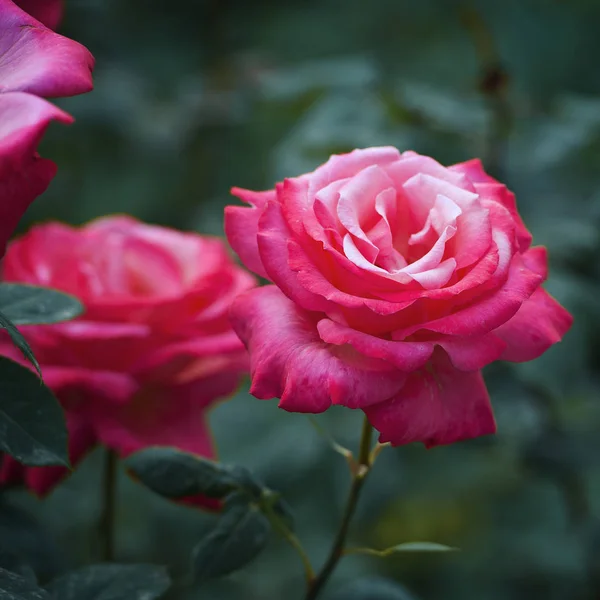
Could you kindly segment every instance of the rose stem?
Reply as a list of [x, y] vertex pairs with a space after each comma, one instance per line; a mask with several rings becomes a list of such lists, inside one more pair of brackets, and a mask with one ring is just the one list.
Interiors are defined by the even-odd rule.
[[355, 511], [360, 493], [371, 466], [370, 457], [371, 442], [373, 430], [366, 416], [363, 423], [358, 460], [356, 467], [353, 473], [353, 478], [348, 498], [340, 526], [329, 555], [319, 574], [309, 584], [306, 600], [315, 600], [333, 572], [342, 556], [346, 539], [351, 521]]
[[101, 543], [102, 561], [109, 562], [114, 560], [115, 517], [117, 484], [117, 455], [111, 450], [107, 448], [105, 452], [102, 487], [102, 504], [101, 513], [99, 521], [99, 530]]

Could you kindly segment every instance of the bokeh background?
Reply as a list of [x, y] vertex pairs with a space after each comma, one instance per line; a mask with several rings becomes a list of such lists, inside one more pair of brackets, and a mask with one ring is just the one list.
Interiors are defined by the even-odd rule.
[[[409, 600], [597, 600], [600, 596], [600, 416], [598, 369], [600, 213], [600, 3], [596, 0], [454, 0], [177, 0], [67, 0], [63, 33], [86, 44], [97, 58], [94, 93], [60, 102], [78, 121], [71, 127], [52, 126], [41, 150], [59, 164], [59, 175], [30, 211], [22, 227], [50, 217], [76, 223], [117, 211], [178, 228], [222, 234], [222, 207], [232, 201], [227, 192], [232, 185], [265, 190], [279, 179], [312, 169], [333, 153], [374, 145], [391, 145], [428, 154], [447, 164], [481, 156], [487, 168], [516, 191], [519, 207], [538, 244], [548, 245], [552, 265], [548, 289], [575, 314], [575, 325], [564, 341], [538, 360], [526, 365], [494, 365], [486, 374], [498, 421], [498, 436], [428, 451], [416, 445], [382, 452], [364, 494], [351, 536], [354, 542], [381, 548], [405, 541], [436, 541], [461, 548], [460, 553], [345, 559], [328, 591], [364, 574], [377, 574], [402, 582]], [[212, 421], [222, 460], [251, 467], [272, 487], [282, 491], [295, 511], [299, 536], [318, 565], [326, 554], [350, 480], [345, 465], [303, 416], [284, 413], [272, 402], [255, 401], [245, 390], [213, 411]], [[42, 503], [22, 492], [11, 492], [7, 500], [34, 513], [49, 536], [46, 547], [24, 537], [21, 543], [47, 574], [96, 559], [101, 453], [95, 451], [71, 478]], [[169, 564], [176, 575], [188, 569], [190, 550], [216, 518], [166, 502], [120, 474], [117, 553], [119, 560]], [[178, 599], [254, 600], [302, 598], [302, 570], [296, 555], [276, 538], [266, 552], [244, 570], [216, 584], [172, 593]], [[359, 415], [341, 409], [318, 419], [340, 442], [354, 448], [361, 428]], [[0, 529], [27, 518], [16, 511]]]

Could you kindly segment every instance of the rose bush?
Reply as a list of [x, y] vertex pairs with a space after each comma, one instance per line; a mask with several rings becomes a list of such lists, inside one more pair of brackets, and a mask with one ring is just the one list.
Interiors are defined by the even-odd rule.
[[[54, 120], [64, 123], [72, 122], [72, 117], [43, 99], [49, 97], [70, 96], [90, 91], [92, 87], [91, 74], [94, 62], [92, 55], [80, 44], [53, 32], [10, 0], [0, 0], [0, 231], [0, 255], [4, 253], [6, 242], [30, 203], [46, 189], [56, 172], [55, 164], [39, 156], [36, 149], [49, 123]], [[44, 8], [43, 2], [37, 2], [38, 8]], [[30, 0], [26, 5], [34, 5]]]
[[[100, 219], [80, 228], [54, 223], [34, 227], [23, 237], [11, 243], [3, 262], [3, 280], [48, 286], [76, 295], [85, 304], [86, 314], [74, 321], [53, 325], [21, 327], [41, 365], [46, 384], [53, 389], [66, 412], [72, 461], [74, 465], [98, 442], [124, 456], [150, 445], [172, 446], [208, 457], [215, 455], [206, 421], [206, 411], [219, 399], [232, 393], [248, 368], [247, 353], [229, 323], [227, 313], [232, 297], [254, 285], [254, 278], [232, 261], [222, 240], [140, 223], [131, 217], [117, 216]], [[0, 481], [6, 483], [23, 481], [34, 491], [45, 494], [67, 471], [56, 467], [26, 468], [6, 456], [0, 470]], [[0, 352], [16, 359], [21, 358], [9, 341], [0, 345]]]
[[541, 286], [547, 275], [546, 249], [531, 246], [532, 238], [518, 214], [513, 193], [486, 173], [477, 159], [446, 168], [428, 157], [387, 147], [365, 149], [333, 157], [313, 172], [278, 183], [274, 191], [256, 192], [235, 188], [231, 191], [251, 207], [227, 206], [225, 227], [229, 242], [247, 267], [274, 284], [252, 290], [239, 297], [232, 307], [232, 322], [251, 353], [252, 394], [261, 399], [280, 398], [280, 407], [290, 411], [319, 413], [334, 404], [363, 410], [380, 435], [380, 441], [398, 445], [420, 440], [430, 447], [495, 432], [495, 421], [480, 369], [495, 360], [524, 361], [534, 359], [562, 338], [571, 325], [571, 316]]

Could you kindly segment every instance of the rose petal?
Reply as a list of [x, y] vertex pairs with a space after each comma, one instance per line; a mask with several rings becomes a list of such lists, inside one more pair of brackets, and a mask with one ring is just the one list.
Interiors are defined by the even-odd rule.
[[94, 66], [94, 59], [88, 50], [77, 42], [56, 34], [17, 6], [10, 0], [0, 0], [0, 92], [22, 91], [45, 97], [71, 96], [91, 91], [93, 87], [91, 74]]
[[[452, 244], [452, 256], [457, 260], [458, 269], [471, 265], [482, 257], [491, 244], [491, 229], [489, 211], [481, 205], [478, 195], [467, 190], [458, 187], [446, 181], [424, 174], [418, 174], [406, 182], [403, 186], [408, 198], [412, 210], [418, 222], [425, 223], [430, 211], [435, 210], [432, 216], [432, 227], [436, 225], [433, 219], [434, 215], [439, 215], [436, 219], [439, 223], [437, 229], [443, 226], [444, 221], [450, 221], [456, 214], [455, 221], [457, 231], [456, 238]], [[450, 200], [462, 213], [458, 215], [456, 210], [452, 210], [446, 200]]]
[[522, 220], [517, 209], [515, 196], [502, 184], [486, 173], [480, 159], [473, 159], [462, 163], [458, 163], [448, 168], [452, 171], [465, 174], [475, 185], [476, 192], [484, 197], [488, 197], [496, 200], [506, 207], [510, 212], [514, 220], [517, 227], [517, 235], [520, 252], [524, 253], [531, 245], [532, 237]]
[[175, 383], [185, 383], [207, 378], [224, 372], [229, 373], [231, 380], [231, 389], [226, 395], [230, 394], [238, 386], [241, 376], [248, 371], [248, 357], [240, 340], [232, 330], [216, 335], [206, 335], [184, 341], [171, 343], [146, 354], [131, 367], [131, 371], [139, 378], [147, 383], [153, 381], [164, 383], [171, 381]]
[[398, 223], [403, 217], [398, 217], [397, 195], [396, 190], [389, 188], [380, 193], [376, 198], [375, 203], [375, 211], [381, 217], [367, 233], [368, 237], [379, 250], [377, 260], [377, 264], [385, 269], [389, 272], [398, 270], [406, 266], [407, 262], [405, 258], [402, 254], [394, 245], [394, 241], [393, 228], [398, 229]]
[[501, 326], [493, 332], [507, 344], [506, 350], [502, 353], [501, 359], [515, 362], [525, 362], [539, 357], [554, 344], [560, 341], [570, 328], [573, 322], [572, 316], [553, 298], [543, 288], [538, 288], [529, 299], [525, 301], [517, 313], [506, 323]]
[[365, 412], [370, 422], [380, 433], [379, 441], [383, 443], [390, 442], [396, 446], [418, 441], [424, 443], [426, 447], [448, 444], [480, 436], [494, 433], [496, 429], [494, 418], [484, 381], [480, 372], [467, 373], [454, 368], [446, 354], [440, 350], [436, 350], [428, 367], [412, 373], [408, 378], [404, 387], [393, 399], [367, 407]]
[[123, 457], [149, 446], [172, 446], [209, 458], [214, 456], [212, 438], [207, 427], [206, 418], [206, 402], [201, 401], [215, 392], [230, 388], [230, 384], [223, 375], [204, 382], [204, 387], [191, 384], [164, 387], [155, 385], [142, 388], [130, 403], [105, 410], [103, 406], [95, 405], [93, 417], [99, 438], [104, 444], [118, 452]]
[[316, 316], [299, 308], [282, 294], [275, 286], [267, 286], [244, 293], [233, 303], [231, 315], [234, 328], [249, 350], [251, 359], [251, 393], [260, 399], [281, 398], [279, 406], [289, 411], [318, 413], [323, 411], [333, 404], [340, 404], [352, 408], [363, 407], [390, 397], [400, 389], [404, 381], [405, 375], [384, 361], [367, 358], [349, 348], [341, 348], [324, 343], [319, 336]]
[[339, 200], [337, 206], [337, 215], [340, 222], [351, 235], [355, 238], [357, 246], [370, 263], [375, 263], [379, 250], [366, 235], [365, 230], [371, 228], [377, 215], [375, 211], [375, 202], [378, 195], [383, 192], [389, 190], [394, 194], [393, 183], [380, 167], [373, 165], [364, 169], [350, 179], [339, 191]]
[[55, 30], [58, 26], [61, 20], [63, 12], [63, 0], [15, 0], [15, 3], [25, 11], [50, 29]]
[[229, 243], [246, 267], [261, 277], [269, 279], [259, 255], [257, 242], [258, 222], [267, 203], [276, 200], [275, 190], [256, 192], [239, 188], [232, 188], [231, 193], [252, 206], [248, 208], [228, 205], [225, 209], [225, 233]]
[[548, 276], [548, 260], [547, 249], [542, 246], [537, 246], [530, 249], [522, 255], [523, 261], [526, 267], [532, 271], [539, 274], [543, 279], [544, 282]]
[[[261, 261], [270, 279], [290, 298], [307, 310], [325, 311], [329, 306], [328, 302], [299, 283], [298, 278], [290, 266], [288, 256], [288, 247], [296, 243], [291, 240], [291, 233], [283, 219], [282, 210], [279, 204], [275, 202], [269, 202], [266, 206], [259, 222], [259, 231], [257, 238]], [[314, 267], [303, 251], [301, 257], [305, 258], [305, 263], [310, 272], [315, 271]]]
[[423, 366], [431, 356], [434, 347], [432, 342], [401, 342], [386, 340], [351, 328], [327, 319], [322, 319], [316, 324], [321, 339], [326, 343], [338, 345], [348, 344], [365, 356], [387, 361], [402, 371], [413, 371]]
[[416, 273], [411, 274], [411, 277], [419, 283], [423, 288], [428, 290], [433, 289], [439, 289], [446, 285], [453, 275], [457, 267], [456, 259], [452, 258], [449, 258], [433, 268]]
[[0, 256], [4, 254], [6, 242], [29, 205], [35, 198], [45, 191], [56, 172], [56, 166], [50, 161], [39, 157], [35, 150], [49, 124], [53, 119], [67, 124], [72, 121], [71, 117], [46, 101], [31, 95], [22, 93], [0, 94], [0, 196], [3, 200], [0, 204]]
[[508, 277], [504, 284], [497, 290], [480, 297], [476, 301], [462, 308], [458, 308], [455, 312], [419, 325], [418, 324], [393, 333], [393, 339], [402, 339], [421, 329], [451, 335], [466, 336], [481, 335], [497, 328], [514, 316], [521, 306], [533, 293], [542, 281], [542, 277], [538, 274], [527, 269], [520, 255], [516, 255], [511, 262], [508, 272]]
[[401, 159], [384, 168], [395, 183], [396, 189], [401, 189], [404, 184], [410, 179], [416, 175], [421, 174], [430, 176], [447, 182], [453, 185], [468, 191], [474, 191], [473, 185], [470, 181], [464, 174], [456, 172], [445, 167], [430, 157], [410, 152], [404, 152]]
[[365, 149], [357, 149], [349, 153], [340, 155], [332, 155], [327, 162], [320, 166], [312, 173], [302, 176], [310, 181], [309, 193], [313, 198], [317, 192], [331, 183], [338, 180], [352, 177], [367, 167], [375, 165], [382, 166], [391, 164], [399, 160], [401, 156], [398, 150], [393, 147], [374, 147]]
[[95, 404], [126, 404], [138, 390], [139, 386], [129, 374], [89, 369], [78, 367], [64, 367], [45, 365], [43, 370], [45, 383], [54, 391], [68, 410], [82, 410]]
[[[401, 269], [400, 273], [404, 273], [412, 275], [433, 269], [439, 266], [445, 253], [446, 244], [456, 233], [456, 228], [450, 225], [443, 231], [433, 246], [424, 256]], [[452, 257], [453, 262], [456, 264], [456, 262]]]
[[449, 171], [461, 173], [467, 176], [472, 183], [489, 183], [496, 184], [498, 181], [486, 173], [483, 167], [481, 160], [477, 158], [448, 166]]
[[459, 337], [445, 337], [435, 338], [435, 344], [443, 348], [448, 355], [453, 365], [458, 369], [464, 371], [477, 371], [489, 364], [501, 358], [503, 353], [506, 348], [506, 343], [493, 332], [481, 336]]
[[532, 236], [526, 227], [517, 209], [515, 196], [504, 185], [498, 184], [476, 184], [476, 188], [482, 200], [492, 200], [500, 204], [509, 211], [513, 225], [516, 229], [516, 236], [519, 250], [522, 254], [527, 251], [531, 245], [532, 241]]

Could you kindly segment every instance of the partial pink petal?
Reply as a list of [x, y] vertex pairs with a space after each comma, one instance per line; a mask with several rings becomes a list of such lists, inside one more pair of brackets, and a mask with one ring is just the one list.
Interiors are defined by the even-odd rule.
[[234, 328], [249, 350], [251, 359], [251, 393], [260, 399], [281, 398], [280, 407], [290, 411], [319, 413], [333, 404], [339, 404], [353, 408], [363, 407], [390, 397], [400, 389], [404, 381], [405, 375], [385, 361], [365, 357], [348, 346], [339, 347], [324, 343], [319, 336], [317, 329], [318, 316], [302, 310], [289, 300], [274, 286], [267, 286], [249, 291], [239, 297], [233, 304], [231, 315]]
[[25, 11], [51, 30], [56, 30], [61, 20], [63, 12], [63, 0], [15, 0], [15, 3]]
[[[325, 299], [310, 291], [299, 282], [298, 277], [289, 264], [288, 247], [292, 244], [297, 245], [291, 238], [291, 233], [283, 218], [281, 207], [277, 202], [269, 202], [265, 208], [259, 223], [258, 246], [262, 263], [270, 279], [290, 298], [307, 310], [325, 311], [330, 305]], [[315, 270], [305, 253], [301, 249], [305, 262], [305, 268], [311, 271]]]
[[387, 174], [391, 175], [399, 188], [413, 176], [422, 173], [448, 182], [454, 185], [473, 192], [472, 184], [463, 174], [455, 172], [442, 165], [432, 158], [409, 151], [402, 153], [402, 160], [393, 163], [390, 167], [386, 167]]
[[348, 344], [365, 356], [387, 361], [402, 371], [413, 371], [422, 367], [431, 356], [434, 346], [432, 342], [417, 342], [391, 341], [367, 334], [327, 319], [321, 319], [317, 324], [319, 335], [324, 342], [341, 346]]
[[[217, 399], [221, 399], [231, 386], [231, 378], [226, 374], [204, 380], [200, 385], [195, 383], [178, 386], [170, 385], [166, 387], [154, 385], [145, 388], [127, 405], [111, 411], [98, 411], [94, 417], [94, 423], [103, 444], [117, 452], [122, 457], [155, 446], [172, 447], [209, 459], [216, 459], [216, 453], [213, 438], [207, 420], [206, 407]], [[216, 511], [220, 506], [219, 500], [198, 496], [181, 499], [182, 503]]]
[[436, 203], [438, 195], [444, 196], [455, 204], [463, 211], [470, 209], [476, 206], [478, 198], [477, 194], [439, 178], [421, 172], [413, 176], [403, 184], [401, 189], [405, 190], [413, 214], [419, 223], [424, 223], [430, 211]]
[[529, 248], [532, 241], [532, 236], [525, 225], [517, 209], [515, 195], [507, 189], [504, 185], [496, 183], [477, 183], [475, 186], [482, 199], [487, 200], [492, 200], [500, 204], [509, 211], [516, 229], [516, 234], [519, 251], [524, 254]]
[[458, 369], [464, 371], [477, 371], [500, 358], [506, 348], [506, 343], [493, 332], [484, 335], [465, 337], [451, 336], [435, 338], [435, 344], [443, 348], [448, 355], [453, 365]]
[[229, 395], [237, 387], [242, 376], [248, 372], [249, 359], [242, 343], [234, 332], [231, 330], [221, 334], [202, 336], [186, 341], [174, 342], [159, 348], [155, 352], [146, 354], [130, 368], [137, 378], [147, 383], [155, 382], [164, 384], [170, 382], [181, 384], [204, 379], [223, 373], [229, 373], [232, 389], [225, 394]]
[[0, 0], [0, 92], [22, 91], [45, 97], [71, 96], [91, 91], [93, 87], [91, 74], [94, 66], [94, 59], [88, 50], [77, 42], [56, 34], [17, 6], [10, 0]]
[[337, 206], [337, 214], [340, 222], [348, 232], [354, 236], [357, 246], [370, 263], [374, 263], [379, 252], [378, 248], [370, 241], [365, 232], [373, 226], [377, 215], [375, 211], [375, 202], [378, 195], [383, 192], [390, 190], [393, 194], [393, 183], [381, 168], [375, 165], [366, 168], [350, 179], [339, 191], [340, 196]]
[[67, 410], [87, 410], [95, 404], [125, 404], [133, 397], [139, 388], [137, 383], [129, 374], [106, 371], [86, 369], [79, 367], [58, 367], [45, 364], [43, 368], [44, 381], [57, 395]]
[[263, 278], [268, 278], [259, 254], [257, 242], [258, 222], [267, 203], [276, 200], [275, 190], [256, 192], [239, 188], [232, 188], [231, 193], [251, 205], [251, 209], [237, 206], [226, 206], [225, 211], [225, 233], [229, 243], [246, 267]]
[[[359, 328], [367, 330], [372, 333], [388, 330], [390, 324], [380, 317], [393, 315], [413, 304], [415, 297], [407, 301], [393, 302], [368, 297], [368, 286], [374, 283], [370, 277], [379, 275], [362, 269], [342, 255], [332, 252], [331, 256], [343, 266], [345, 270], [337, 273], [336, 283], [343, 283], [345, 290], [335, 287], [310, 260], [303, 248], [296, 242], [291, 240], [286, 244], [289, 258], [285, 265], [292, 271], [294, 279], [288, 278], [287, 283], [281, 283], [275, 279], [274, 280], [287, 296], [295, 300], [303, 307], [305, 300], [298, 292], [311, 293], [311, 297], [326, 299], [327, 304], [316, 305], [306, 309], [324, 312], [334, 320], [343, 321], [342, 314]], [[393, 275], [383, 272], [385, 282], [397, 284], [396, 278], [407, 277], [403, 274]], [[366, 288], [366, 298], [359, 295]], [[293, 293], [290, 283], [294, 284]]]
[[347, 178], [352, 177], [367, 167], [374, 165], [382, 166], [391, 164], [399, 160], [401, 156], [398, 150], [393, 147], [371, 147], [373, 148], [358, 149], [346, 154], [336, 155], [332, 155], [328, 161], [319, 167], [313, 172], [301, 177], [310, 180], [309, 194], [314, 197], [318, 191], [335, 181]]
[[427, 368], [410, 374], [402, 390], [393, 399], [370, 406], [364, 409], [369, 421], [380, 433], [379, 442], [390, 442], [396, 446], [416, 442], [422, 442], [428, 447], [449, 444], [459, 441], [494, 433], [496, 429], [494, 417], [485, 385], [480, 372], [467, 373], [454, 368], [446, 354], [442, 350], [437, 350]]
[[376, 197], [375, 204], [375, 209], [380, 218], [375, 224], [367, 233], [368, 237], [379, 250], [377, 261], [378, 264], [390, 272], [398, 270], [406, 266], [407, 262], [406, 259], [398, 249], [394, 247], [394, 240], [393, 229], [399, 230], [398, 224], [403, 217], [403, 210], [398, 208], [397, 193], [395, 189], [388, 188], [382, 192]]
[[35, 198], [45, 191], [56, 172], [56, 166], [51, 161], [40, 158], [36, 151], [38, 145], [47, 127], [53, 119], [67, 124], [72, 121], [71, 117], [46, 101], [31, 95], [22, 93], [0, 94], [0, 199], [0, 257], [4, 254], [6, 242], [29, 205]]
[[543, 279], [544, 282], [548, 276], [548, 260], [547, 249], [542, 246], [538, 246], [531, 248], [523, 254], [523, 260], [526, 267], [532, 271], [539, 274]]
[[227, 379], [227, 375], [220, 376], [204, 381], [202, 385], [192, 384], [162, 386], [155, 384], [142, 388], [130, 402], [124, 405], [111, 407], [94, 406], [93, 421], [102, 443], [115, 450], [123, 457], [149, 446], [171, 446], [206, 457], [214, 457], [213, 444], [206, 422], [206, 409], [207, 405], [224, 396], [224, 392], [231, 390], [231, 381]]
[[519, 362], [529, 361], [539, 357], [554, 344], [559, 342], [571, 327], [573, 319], [566, 309], [564, 308], [542, 288], [538, 288], [527, 301], [525, 301], [514, 317], [493, 332], [506, 343], [507, 347], [500, 358], [504, 360]]
[[523, 303], [529, 298], [542, 282], [542, 276], [526, 268], [520, 255], [515, 255], [509, 267], [508, 277], [502, 286], [497, 290], [486, 294], [463, 308], [458, 308], [455, 312], [431, 321], [420, 324], [416, 324], [401, 331], [393, 332], [393, 339], [402, 339], [421, 329], [449, 335], [467, 336], [480, 335], [487, 333], [497, 328], [515, 315]]
[[[406, 182], [403, 187], [406, 192], [413, 213], [419, 223], [425, 223], [431, 210], [432, 224], [435, 228], [434, 215], [438, 222], [437, 231], [447, 223], [452, 223], [457, 229], [456, 238], [452, 244], [452, 255], [456, 260], [459, 269], [471, 265], [482, 257], [491, 244], [491, 232], [489, 211], [482, 206], [477, 194], [461, 188], [446, 181], [426, 174], [418, 174]], [[451, 209], [448, 200], [460, 210]]]
[[481, 160], [476, 158], [464, 162], [455, 164], [447, 168], [451, 171], [466, 175], [472, 183], [490, 183], [494, 184], [498, 183], [496, 179], [487, 174], [484, 169]]
[[[446, 244], [456, 233], [456, 228], [450, 225], [443, 230], [433, 246], [424, 256], [402, 268], [400, 272], [413, 275], [438, 267], [442, 261], [445, 252]], [[457, 262], [452, 259], [455, 266]]]
[[448, 283], [456, 271], [457, 265], [455, 258], [449, 258], [438, 265], [430, 269], [411, 274], [411, 277], [421, 285], [426, 290], [440, 289]]
[[[43, 326], [23, 326], [21, 329], [35, 347], [39, 360], [43, 363], [103, 371], [127, 371], [140, 354], [151, 352], [153, 348], [160, 348], [164, 340], [151, 335], [151, 328], [147, 325], [132, 323], [90, 322], [85, 318], [58, 324], [51, 327]], [[60, 353], [55, 352], [57, 347], [61, 348]]]

